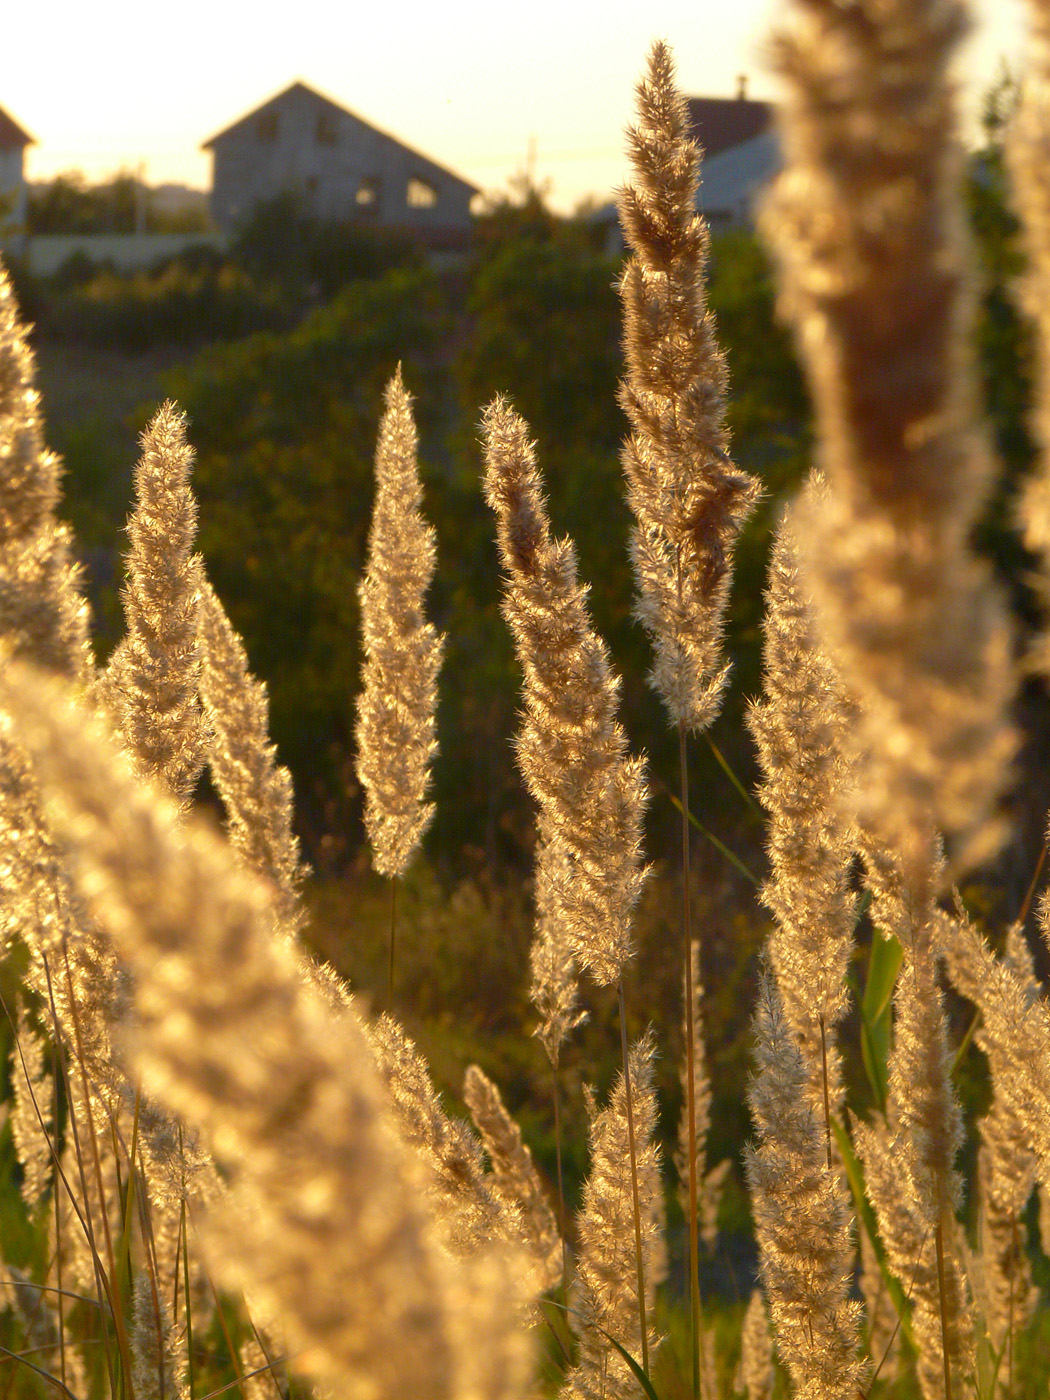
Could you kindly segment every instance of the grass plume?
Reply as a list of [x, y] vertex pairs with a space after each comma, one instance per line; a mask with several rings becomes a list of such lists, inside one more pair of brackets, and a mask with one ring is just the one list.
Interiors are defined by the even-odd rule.
[[793, 323], [812, 392], [820, 443], [818, 464], [829, 485], [800, 521], [809, 585], [823, 630], [859, 709], [855, 732], [866, 773], [857, 788], [868, 824], [919, 873], [932, 859], [930, 825], [956, 837], [971, 857], [1000, 838], [991, 815], [1009, 774], [1014, 744], [1006, 712], [1014, 687], [1009, 631], [989, 570], [973, 553], [968, 538], [991, 484], [993, 465], [986, 433], [972, 406], [979, 401], [968, 344], [971, 304], [961, 218], [961, 157], [951, 65], [966, 27], [966, 12], [957, 0], [863, 0], [845, 7], [832, 0], [797, 0], [775, 38], [771, 56], [787, 88], [780, 127], [786, 162], [765, 208], [761, 225], [780, 265], [782, 313]]
[[408, 394], [399, 369], [387, 386], [376, 452], [376, 491], [366, 571], [359, 590], [365, 655], [357, 724], [357, 771], [366, 795], [365, 820], [377, 872], [393, 879], [403, 874], [433, 817], [433, 805], [426, 798], [436, 743], [437, 677], [441, 660], [442, 640], [423, 614], [423, 601], [434, 571], [436, 552], [434, 531], [421, 516], [422, 493], [417, 464], [417, 437]]

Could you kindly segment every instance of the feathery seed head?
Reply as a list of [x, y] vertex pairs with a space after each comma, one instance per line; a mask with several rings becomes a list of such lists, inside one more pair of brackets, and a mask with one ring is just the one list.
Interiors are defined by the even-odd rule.
[[[968, 920], [940, 914], [937, 923], [937, 937], [953, 986], [980, 1009], [982, 1022], [976, 1041], [989, 1059], [995, 1095], [993, 1111], [1012, 1126], [1011, 1135], [1021, 1153], [1032, 1152], [1036, 1158], [1035, 1173], [1042, 1182], [1050, 1184], [1050, 1006], [1032, 974], [1031, 958], [1019, 933], [1009, 937], [1005, 956], [997, 958], [981, 935]], [[1017, 1157], [1017, 1187], [1022, 1188], [1026, 1173], [1023, 1155]]]
[[657, 42], [650, 51], [648, 72], [638, 88], [639, 122], [627, 132], [635, 180], [620, 192], [619, 211], [631, 253], [621, 281], [627, 372], [618, 397], [632, 429], [623, 451], [628, 500], [635, 517], [631, 549], [639, 596], [636, 613], [651, 637], [657, 655], [650, 679], [674, 722], [694, 731], [705, 728], [717, 713], [730, 668], [722, 655], [723, 620], [731, 581], [731, 555], [737, 536], [759, 496], [759, 484], [729, 460], [725, 411], [727, 372], [705, 298], [708, 229], [696, 209], [699, 151], [691, 136], [687, 107], [675, 83], [674, 63], [667, 45]]
[[895, 930], [907, 953], [894, 992], [895, 1027], [889, 1067], [888, 1124], [879, 1120], [854, 1127], [858, 1151], [864, 1164], [868, 1192], [893, 1272], [910, 1283], [913, 1330], [919, 1350], [918, 1373], [925, 1400], [944, 1400], [945, 1334], [949, 1374], [960, 1381], [971, 1372], [973, 1359], [973, 1315], [961, 1252], [962, 1236], [956, 1220], [962, 1186], [953, 1164], [962, 1139], [961, 1116], [951, 1077], [947, 1030], [932, 941], [938, 920], [929, 892], [933, 882], [926, 880], [923, 898], [916, 898], [899, 874], [887, 880], [883, 871], [883, 886], [875, 885], [876, 899], [900, 920]]
[[[704, 991], [701, 976], [699, 940], [692, 939], [690, 944], [691, 980], [693, 1003], [693, 1038], [691, 1046], [688, 1039], [689, 1017], [683, 1013], [683, 1053], [679, 1074], [684, 1097], [679, 1121], [678, 1145], [674, 1160], [680, 1181], [680, 1193], [684, 1208], [688, 1209], [690, 1144], [689, 1135], [688, 1090], [690, 1080], [688, 1060], [692, 1057], [692, 1080], [694, 1088], [695, 1155], [701, 1196], [699, 1208], [701, 1217], [710, 1215], [712, 1227], [717, 1217], [718, 1201], [708, 1202], [708, 1188], [713, 1185], [716, 1197], [720, 1194], [720, 1181], [711, 1182], [711, 1174], [705, 1172], [706, 1156], [712, 1099], [712, 1090], [707, 1070], [702, 1012]], [[683, 972], [683, 998], [688, 993]], [[704, 1236], [711, 1235], [713, 1240], [713, 1232], [709, 1229]]]
[[773, 1357], [773, 1343], [765, 1301], [761, 1288], [757, 1288], [752, 1291], [742, 1326], [740, 1359], [733, 1385], [734, 1390], [747, 1393], [748, 1400], [771, 1400], [775, 1376]]
[[299, 889], [304, 873], [293, 828], [293, 792], [290, 771], [276, 763], [276, 750], [269, 740], [267, 691], [265, 685], [251, 677], [244, 647], [207, 578], [202, 576], [199, 617], [202, 652], [200, 691], [209, 738], [208, 761], [212, 777], [226, 808], [230, 838], [250, 869], [274, 882], [282, 928], [292, 937], [304, 918]]
[[758, 1135], [758, 1143], [747, 1150], [746, 1166], [761, 1257], [761, 1271], [780, 1357], [788, 1368], [797, 1394], [810, 1400], [853, 1400], [867, 1371], [859, 1354], [859, 1306], [851, 1298], [853, 1246], [848, 1195], [839, 1173], [827, 1166], [823, 1131], [808, 1090], [809, 1075], [770, 974], [764, 969], [755, 1021], [755, 1073], [748, 1096]]
[[[769, 814], [768, 839], [772, 875], [762, 889], [762, 899], [777, 920], [770, 939], [770, 956], [785, 1014], [795, 1032], [815, 1084], [822, 1085], [821, 1023], [827, 1035], [846, 1012], [845, 979], [852, 953], [856, 903], [848, 880], [856, 836], [841, 812], [839, 797], [853, 777], [845, 752], [850, 712], [835, 669], [820, 642], [804, 577], [800, 576], [798, 538], [793, 512], [788, 511], [781, 521], [771, 557], [764, 624], [764, 696], [751, 705], [747, 723], [755, 740], [763, 776], [758, 796]], [[806, 495], [820, 494], [822, 482], [812, 480]], [[832, 1049], [831, 1078], [837, 1078], [838, 1053]]]
[[520, 1241], [521, 1227], [515, 1211], [506, 1207], [484, 1169], [480, 1144], [466, 1124], [445, 1114], [423, 1057], [396, 1021], [387, 1013], [364, 1028], [386, 1094], [391, 1117], [403, 1143], [422, 1164], [435, 1219], [445, 1247], [458, 1256], [472, 1255], [494, 1238], [513, 1244]]
[[11, 1059], [11, 1127], [18, 1159], [22, 1169], [22, 1195], [28, 1210], [33, 1212], [50, 1184], [53, 1161], [47, 1136], [53, 1132], [53, 1100], [52, 1083], [45, 1056], [45, 1041], [39, 1029], [29, 1021], [24, 1003], [19, 1008]]
[[1016, 281], [1021, 305], [1035, 329], [1035, 387], [1030, 418], [1033, 433], [1041, 449], [1036, 468], [1025, 484], [1021, 501], [1020, 522], [1027, 547], [1038, 557], [1040, 565], [1033, 580], [1044, 609], [1044, 630], [1036, 644], [1034, 660], [1044, 674], [1050, 673], [1050, 632], [1045, 624], [1050, 620], [1050, 192], [1046, 178], [1047, 153], [1050, 148], [1050, 8], [1041, 0], [1035, 0], [1026, 7], [1029, 18], [1027, 61], [1019, 106], [1009, 127], [1005, 151], [1012, 184], [1012, 205], [1020, 217], [1027, 264]]
[[92, 671], [87, 609], [80, 595], [80, 571], [70, 560], [70, 532], [54, 517], [60, 494], [61, 463], [44, 445], [39, 393], [35, 386], [35, 363], [7, 271], [0, 263], [0, 634], [13, 653], [84, 683]]
[[616, 981], [632, 952], [631, 921], [647, 872], [640, 856], [646, 796], [643, 761], [629, 757], [626, 736], [616, 717], [619, 683], [604, 645], [592, 628], [586, 606], [586, 590], [577, 580], [575, 554], [570, 541], [552, 539], [533, 449], [525, 422], [499, 397], [486, 410], [482, 422], [486, 461], [484, 494], [496, 514], [498, 543], [505, 576], [503, 609], [524, 674], [522, 724], [517, 743], [518, 762], [528, 789], [539, 806], [545, 838], [558, 842], [565, 859], [549, 866], [553, 906], [571, 938], [576, 959], [602, 986]]
[[104, 689], [131, 755], [144, 775], [164, 785], [178, 801], [188, 802], [203, 766], [206, 738], [198, 693], [201, 667], [199, 610], [203, 579], [201, 560], [192, 553], [198, 511], [189, 482], [194, 454], [186, 439], [186, 416], [167, 400], [141, 436], [142, 452], [134, 473], [136, 504], [128, 522], [127, 580], [122, 594], [128, 633], [109, 663]]
[[[579, 1341], [579, 1363], [569, 1375], [564, 1395], [594, 1400], [603, 1395], [612, 1400], [635, 1400], [637, 1383], [604, 1334], [612, 1337], [636, 1359], [641, 1352], [625, 1078], [619, 1073], [605, 1109], [591, 1114], [589, 1137], [591, 1166], [578, 1219], [579, 1250], [569, 1318]], [[658, 1147], [653, 1140], [657, 1111], [654, 1083], [655, 1039], [649, 1031], [630, 1048], [630, 1068], [641, 1213], [644, 1274], [647, 1294], [652, 1293], [660, 1271], [662, 1190]], [[653, 1299], [647, 1296], [649, 1318]]]
[[929, 858], [931, 827], [961, 838], [964, 858], [1001, 835], [989, 817], [1015, 746], [1005, 718], [1015, 679], [1005, 613], [987, 567], [973, 555], [968, 538], [992, 479], [993, 458], [972, 406], [979, 401], [968, 352], [971, 297], [961, 235], [960, 158], [950, 66], [966, 21], [959, 0], [795, 0], [794, 21], [775, 38], [773, 63], [788, 85], [781, 129], [787, 161], [764, 211], [762, 227], [780, 263], [783, 312], [794, 324], [813, 393], [828, 497], [813, 501], [799, 523], [811, 593], [846, 687], [858, 702], [856, 744], [868, 771], [855, 790], [866, 820], [917, 872]]
[[530, 996], [541, 1018], [535, 1033], [541, 1041], [553, 1068], [558, 1069], [561, 1047], [568, 1035], [587, 1019], [587, 1013], [578, 1007], [579, 987], [576, 963], [558, 898], [558, 891], [565, 888], [571, 876], [568, 855], [557, 839], [546, 830], [547, 824], [541, 817], [535, 864], [535, 931], [530, 951], [531, 975]]
[[545, 1292], [557, 1286], [562, 1274], [562, 1243], [555, 1216], [539, 1179], [530, 1150], [523, 1140], [520, 1129], [505, 1108], [498, 1088], [475, 1064], [466, 1071], [463, 1096], [490, 1159], [498, 1193], [513, 1211], [522, 1243], [534, 1260], [537, 1291]]
[[356, 730], [358, 775], [365, 792], [365, 820], [377, 873], [392, 877], [402, 875], [434, 816], [433, 804], [426, 800], [436, 743], [437, 680], [444, 641], [424, 617], [423, 604], [436, 562], [435, 533], [421, 515], [422, 491], [418, 473], [416, 428], [399, 367], [387, 387], [376, 452], [376, 492], [366, 571], [359, 590], [365, 656]]
[[147, 1273], [141, 1271], [134, 1277], [131, 1327], [132, 1373], [136, 1400], [184, 1400], [188, 1393], [184, 1381], [185, 1364], [182, 1359], [164, 1297], [155, 1296]]
[[11, 664], [3, 675], [0, 700], [17, 725], [50, 800], [50, 812], [73, 861], [79, 891], [115, 942], [133, 974], [138, 1022], [134, 1039], [136, 1068], [169, 1109], [203, 1125], [222, 1162], [229, 1195], [206, 1221], [213, 1261], [231, 1286], [253, 1290], [266, 1311], [281, 1312], [303, 1365], [334, 1388], [381, 1400], [410, 1393], [429, 1400], [454, 1395], [470, 1400], [511, 1400], [526, 1384], [530, 1358], [516, 1316], [495, 1284], [500, 1271], [516, 1305], [522, 1266], [507, 1250], [454, 1262], [436, 1239], [421, 1205], [421, 1175], [390, 1123], [362, 1029], [352, 1008], [338, 1009], [304, 978], [289, 943], [276, 937], [268, 891], [233, 862], [229, 850], [203, 823], [180, 821], [180, 809], [135, 778], [103, 731], [40, 675]]

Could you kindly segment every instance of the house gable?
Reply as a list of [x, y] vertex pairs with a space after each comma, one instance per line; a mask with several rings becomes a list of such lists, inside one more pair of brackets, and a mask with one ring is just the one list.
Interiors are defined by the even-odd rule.
[[16, 150], [20, 151], [30, 144], [35, 144], [34, 138], [24, 131], [4, 109], [0, 107], [0, 150]]
[[352, 219], [432, 233], [470, 229], [470, 204], [477, 188], [299, 81], [203, 143], [214, 156], [212, 214], [220, 227], [234, 227], [259, 203], [294, 190], [314, 217], [336, 220]]

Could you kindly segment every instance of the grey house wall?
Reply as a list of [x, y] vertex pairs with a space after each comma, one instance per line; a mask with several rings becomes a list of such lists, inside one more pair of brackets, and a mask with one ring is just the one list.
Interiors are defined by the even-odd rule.
[[[214, 156], [211, 214], [218, 227], [232, 230], [259, 203], [291, 190], [299, 193], [311, 214], [323, 219], [354, 219], [435, 234], [465, 232], [471, 225], [470, 202], [476, 190], [455, 175], [299, 84], [267, 103], [206, 144]], [[420, 202], [427, 189], [433, 192], [433, 204]]]
[[769, 129], [702, 162], [698, 205], [713, 229], [753, 222], [758, 200], [781, 168], [782, 158], [778, 135], [774, 129]]
[[0, 225], [17, 229], [24, 225], [26, 213], [26, 187], [24, 179], [24, 150], [20, 147], [0, 148]]

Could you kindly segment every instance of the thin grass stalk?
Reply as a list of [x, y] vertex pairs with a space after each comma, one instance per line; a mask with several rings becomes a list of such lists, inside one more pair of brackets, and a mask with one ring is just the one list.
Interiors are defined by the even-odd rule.
[[942, 1217], [938, 1218], [935, 1228], [935, 1244], [940, 1311], [943, 1369], [945, 1393], [945, 1400], [951, 1400], [951, 1372], [948, 1337], [948, 1325], [943, 1240], [943, 1212]]
[[139, 1194], [136, 1188], [136, 1178], [135, 1163], [139, 1145], [139, 1131], [141, 1096], [136, 1090], [135, 1106], [133, 1120], [131, 1150], [129, 1154], [129, 1175], [127, 1192], [124, 1202], [124, 1212], [121, 1245], [121, 1253], [117, 1278], [117, 1286], [119, 1291], [122, 1280], [126, 1282], [130, 1294], [132, 1280], [131, 1257], [131, 1245], [133, 1214]]
[[[194, 1349], [192, 1319], [192, 1309], [188, 1257], [188, 1224], [187, 1203], [184, 1195], [181, 1202], [180, 1213], [180, 1224], [183, 1243], [182, 1258], [186, 1324], [187, 1352], [187, 1380], [189, 1400], [194, 1400], [195, 1389], [194, 1362]], [[180, 1143], [182, 1136], [182, 1131], [180, 1127]]]
[[691, 929], [689, 795], [687, 742], [684, 721], [680, 718], [677, 725], [679, 744], [680, 791], [682, 814], [682, 913], [686, 1016], [686, 1103], [688, 1138], [688, 1219], [690, 1286], [690, 1326], [693, 1400], [699, 1400], [701, 1380], [701, 1314], [699, 1278], [698, 1176], [696, 1126], [694, 989], [692, 971], [692, 934]]
[[392, 1009], [393, 1001], [397, 901], [397, 875], [392, 875], [389, 880], [390, 888], [389, 962], [388, 969], [388, 1006]]
[[[71, 1090], [68, 1065], [62, 1051], [58, 1016], [49, 962], [45, 954], [40, 953], [44, 969], [55, 1044], [68, 1104], [68, 1125], [71, 1132], [85, 1209], [81, 1211], [69, 1182], [61, 1168], [56, 1149], [52, 1147], [56, 1164], [72, 1206], [87, 1240], [93, 1268], [97, 1293], [100, 1305], [104, 1296], [109, 1299], [111, 1315], [116, 1323], [116, 1311], [109, 1281], [106, 1276], [95, 1244], [94, 1229], [88, 1204], [89, 1198], [74, 1101]], [[116, 1378], [105, 1315], [100, 1306], [101, 1328], [112, 1395], [116, 1393]], [[126, 1362], [126, 1353], [122, 1353], [122, 1363]]]
[[[52, 1160], [53, 1190], [55, 1194], [56, 1209], [60, 1199], [59, 1185], [65, 1188], [69, 1195], [71, 1203], [83, 1225], [84, 1218], [77, 1206], [76, 1199], [73, 1195], [69, 1182], [64, 1175], [57, 1150], [50, 1134], [34, 1091], [29, 1071], [21, 1045], [14, 1019], [1, 994], [0, 996], [0, 1006], [6, 1016], [14, 1037], [14, 1048], [17, 1052], [22, 1073], [29, 1086], [29, 1101], [35, 1114], [38, 1125]], [[46, 1306], [45, 1293], [48, 1289], [43, 1285], [28, 1285], [28, 1287], [38, 1287], [38, 1296], [36, 1296], [36, 1314]], [[93, 1302], [98, 1306], [102, 1324], [102, 1333], [106, 1341], [105, 1318], [102, 1314], [101, 1302], [102, 1290], [97, 1284], [98, 1299], [82, 1299]], [[59, 1045], [56, 1041], [56, 1069], [62, 1066], [62, 1080], [66, 1083], [66, 1074], [64, 1074], [64, 1064], [60, 1055]], [[3, 1400], [6, 1400], [14, 1381], [14, 1371], [8, 1375], [7, 1384], [4, 1388]], [[53, 1089], [56, 1097], [56, 1125], [57, 1123], [57, 1085], [59, 1085], [59, 1074], [52, 1074]], [[62, 1269], [62, 1261], [59, 1244], [56, 1250], [56, 1261], [59, 1274]], [[59, 1331], [59, 1339], [60, 1355], [64, 1356], [64, 1340], [62, 1331]], [[64, 1290], [59, 1284], [59, 1309], [63, 1308]], [[112, 1393], [113, 1379], [112, 1366], [108, 1365], [109, 1377]], [[50, 1260], [45, 1275], [45, 1283], [50, 1273]], [[98, 1255], [92, 1252], [92, 1260], [97, 1260]], [[35, 1323], [35, 1314], [29, 1326]]]
[[[142, 1146], [138, 1138], [138, 1116], [140, 1095], [137, 1091], [128, 1187], [128, 1207], [126, 1215], [130, 1216], [131, 1199], [134, 1195], [145, 1253], [151, 1293], [151, 1299], [158, 1337], [158, 1366], [162, 1398], [165, 1386], [163, 1367], [166, 1353], [171, 1361], [171, 1339], [175, 1324], [166, 1322], [164, 1302], [161, 1296], [161, 1277], [149, 1199], [146, 1166], [142, 1156]], [[142, 1179], [142, 1189], [135, 1190], [136, 1171], [135, 1165], [137, 1155], [138, 1171]], [[130, 1219], [125, 1226], [125, 1235], [130, 1238]]]
[[110, 1142], [113, 1149], [115, 1168], [117, 1180], [117, 1199], [124, 1199], [125, 1184], [121, 1170], [120, 1159], [120, 1141], [116, 1121], [111, 1108], [107, 1108], [107, 1112], [110, 1131]]
[[[1014, 1348], [1013, 1344], [1014, 1324], [1014, 1276], [1011, 1272], [1009, 1298], [1007, 1344], [1009, 1393], [1012, 1397], [1014, 1393]], [[1011, 1220], [1011, 1234], [1015, 1255], [1020, 1251], [1017, 1219], [1015, 1214]], [[992, 1399], [994, 1400], [994, 1390]]]
[[[67, 951], [64, 949], [64, 961], [74, 1037], [74, 1049], [77, 1055], [83, 1092], [83, 1102], [87, 1120], [87, 1133], [90, 1141], [92, 1162], [98, 1193], [99, 1209], [110, 1277], [116, 1282], [115, 1256], [106, 1203], [106, 1193], [102, 1175], [98, 1141], [91, 1102], [91, 1089], [83, 1053], [80, 1020]], [[118, 1336], [121, 1331], [118, 1323]]]
[[[62, 1269], [61, 1204], [61, 1195], [57, 1162], [57, 1154], [52, 1153], [52, 1196], [55, 1232], [55, 1257], [57, 1293], [58, 1330], [60, 1358], [60, 1373], [62, 1384], [66, 1384], [66, 1367], [64, 1301]], [[58, 1075], [52, 1072], [53, 1103], [53, 1117], [54, 1131], [57, 1136], [59, 1120], [59, 1086]]]
[[557, 1181], [558, 1188], [559, 1226], [561, 1237], [562, 1261], [562, 1285], [563, 1297], [568, 1300], [569, 1266], [566, 1224], [567, 1222], [564, 1191], [560, 1100], [559, 1067], [556, 1062], [552, 1062], [552, 1088], [555, 1134]]
[[253, 1337], [267, 1363], [267, 1368], [279, 1400], [284, 1400], [284, 1395], [276, 1367], [283, 1363], [286, 1358], [279, 1358], [275, 1361], [268, 1340], [260, 1330], [254, 1321], [250, 1318]]
[[[140, 1223], [140, 1228], [146, 1248], [147, 1261], [146, 1276], [150, 1293], [153, 1321], [156, 1333], [157, 1352], [156, 1357], [159, 1400], [166, 1400], [166, 1386], [164, 1368], [166, 1338], [157, 1278], [155, 1260], [151, 1258], [149, 1247], [145, 1203], [143, 1193], [136, 1193]], [[129, 1196], [133, 1189], [134, 1169], [133, 1163], [129, 1185]]]
[[822, 1013], [819, 1018], [819, 1024], [821, 1044], [822, 1078], [824, 1116], [825, 1129], [827, 1168], [832, 1169], [831, 1125], [830, 1101], [825, 1017]]
[[49, 1372], [29, 1361], [25, 1355], [14, 1352], [0, 1345], [0, 1356], [3, 1356], [24, 1366], [42, 1378], [50, 1385], [56, 1388], [70, 1400], [78, 1400], [77, 1396], [65, 1384], [60, 1382]]
[[645, 1299], [645, 1287], [640, 1200], [639, 1193], [633, 1105], [623, 983], [622, 975], [617, 986], [629, 1148], [631, 1166], [632, 1200], [634, 1226], [639, 1318], [641, 1331], [641, 1361], [643, 1372], [649, 1376], [647, 1313]]
[[179, 1307], [179, 1298], [181, 1286], [181, 1267], [182, 1251], [184, 1247], [183, 1230], [184, 1214], [180, 1212], [179, 1227], [176, 1242], [176, 1251], [173, 1276], [173, 1300], [172, 1307], [173, 1325], [178, 1325]]

